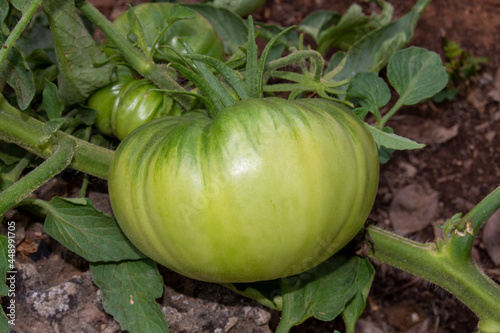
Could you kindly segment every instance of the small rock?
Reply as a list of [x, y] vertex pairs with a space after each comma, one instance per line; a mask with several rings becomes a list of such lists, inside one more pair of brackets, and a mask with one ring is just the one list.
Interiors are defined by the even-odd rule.
[[421, 322], [424, 316], [421, 310], [417, 304], [410, 300], [406, 300], [393, 305], [389, 308], [385, 309], [387, 317], [387, 322], [391, 325], [395, 327], [399, 330], [404, 332], [408, 332], [410, 328], [414, 327], [416, 323]]
[[496, 121], [500, 121], [500, 111], [498, 111], [494, 113], [493, 116], [493, 120]]
[[407, 331], [405, 332], [410, 333], [425, 333], [429, 332], [430, 321], [427, 319], [424, 321], [419, 323], [412, 327]]
[[472, 104], [472, 105], [480, 114], [484, 114], [486, 105], [488, 101], [487, 99], [483, 97], [479, 91], [475, 90], [474, 89], [467, 97], [467, 101]]
[[89, 272], [74, 276], [57, 285], [50, 287], [43, 281], [34, 264], [18, 264], [18, 290], [16, 294], [17, 308], [16, 315], [16, 322], [22, 324], [24, 332], [39, 332], [96, 333], [105, 331], [109, 333], [121, 332], [107, 328], [114, 326], [109, 324], [111, 317], [104, 312], [101, 306], [97, 292], [97, 288], [93, 283]]
[[417, 175], [418, 171], [416, 167], [409, 163], [405, 162], [401, 162], [400, 164], [399, 162], [399, 168], [401, 168], [404, 172], [408, 178], [413, 178]]
[[390, 205], [389, 212], [389, 218], [396, 232], [405, 235], [410, 233], [419, 231], [431, 224], [438, 210], [439, 200], [438, 201], [439, 194], [428, 186], [415, 183], [407, 186], [398, 191]]
[[109, 215], [112, 215], [112, 210], [110, 201], [109, 196], [107, 193], [96, 192], [94, 191], [89, 191], [88, 195], [87, 195], [89, 199], [94, 203], [95, 208]]
[[257, 326], [260, 326], [268, 324], [271, 318], [271, 313], [268, 311], [261, 308], [255, 307], [249, 311], [248, 316]]
[[269, 326], [271, 315], [270, 311], [258, 303], [249, 299], [245, 299], [218, 284], [205, 283], [189, 279], [169, 271], [164, 271], [164, 280], [169, 282], [165, 288], [162, 305], [162, 309], [165, 314], [171, 333], [182, 332], [210, 332], [233, 333], [247, 332], [260, 333], [271, 333]]
[[227, 322], [222, 331], [223, 332], [228, 332], [238, 323], [239, 319], [238, 317], [230, 317]]
[[460, 125], [456, 124], [450, 128], [441, 127], [441, 126], [435, 128], [432, 132], [432, 137], [433, 141], [439, 144], [445, 143], [446, 142], [454, 138], [458, 135], [459, 130], [459, 126]]
[[488, 142], [492, 143], [494, 138], [495, 138], [496, 134], [497, 134], [496, 131], [490, 131], [485, 134], [485, 138]]
[[496, 72], [494, 82], [493, 88], [491, 90], [487, 95], [495, 101], [500, 102], [500, 70], [499, 68]]
[[361, 319], [357, 321], [355, 328], [355, 332], [370, 333], [384, 333], [384, 331], [373, 322], [367, 320]]
[[41, 292], [35, 291], [29, 294], [29, 299], [35, 311], [41, 316], [45, 318], [54, 317], [54, 316], [61, 317], [60, 314], [64, 314], [69, 308], [70, 297], [76, 293], [76, 287], [74, 283], [66, 282], [60, 285]]

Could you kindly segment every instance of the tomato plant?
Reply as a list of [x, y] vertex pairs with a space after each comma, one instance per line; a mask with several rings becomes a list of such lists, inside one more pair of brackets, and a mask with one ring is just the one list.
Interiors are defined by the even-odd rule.
[[[120, 33], [135, 39], [141, 44], [140, 37], [148, 50], [153, 48], [152, 57], [158, 61], [168, 61], [179, 60], [176, 52], [185, 52], [184, 42], [188, 45], [193, 52], [214, 57], [221, 60], [225, 59], [224, 48], [222, 42], [214, 28], [206, 19], [196, 12], [192, 12], [192, 17], [176, 17], [179, 13], [171, 3], [145, 3], [134, 7], [123, 13], [114, 20], [113, 24]], [[102, 133], [122, 139], [139, 126], [148, 122], [153, 119], [170, 115], [181, 115], [181, 106], [166, 94], [155, 90], [158, 87], [148, 80], [134, 80], [130, 71], [122, 66], [118, 66], [118, 80], [95, 92], [88, 101], [88, 106], [97, 111], [96, 126]], [[140, 38], [134, 34], [139, 34]]]

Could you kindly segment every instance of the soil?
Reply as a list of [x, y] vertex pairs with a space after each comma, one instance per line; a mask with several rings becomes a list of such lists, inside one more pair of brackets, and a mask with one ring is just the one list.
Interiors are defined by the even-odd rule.
[[[404, 108], [388, 123], [397, 133], [428, 145], [419, 151], [395, 152], [388, 163], [382, 166], [380, 186], [375, 206], [370, 217], [376, 225], [393, 230], [419, 241], [431, 241], [440, 234], [435, 226], [459, 212], [467, 212], [500, 183], [500, 72], [497, 68], [500, 62], [500, 42], [496, 34], [500, 29], [500, 2], [495, 0], [468, 1], [464, 0], [435, 0], [428, 6], [419, 23], [411, 45], [424, 47], [444, 56], [442, 41], [443, 36], [458, 43], [474, 56], [486, 57], [490, 59], [455, 100], [442, 103], [428, 103]], [[366, 309], [358, 323], [357, 332], [365, 333], [378, 332], [414, 332], [464, 333], [474, 331], [477, 321], [473, 313], [446, 292], [420, 279], [387, 266], [375, 263], [376, 275]], [[377, 8], [371, 2], [341, 0], [269, 0], [254, 15], [255, 20], [286, 26], [297, 24], [311, 12], [322, 9], [344, 13], [352, 3], [359, 3], [368, 13]], [[474, 258], [489, 276], [500, 283], [500, 249], [485, 235], [480, 235], [473, 251]], [[167, 280], [170, 287], [194, 302], [200, 294], [192, 291], [211, 289], [205, 284], [199, 284], [177, 277]], [[294, 328], [291, 332], [331, 332], [344, 330], [341, 319], [326, 323], [311, 319]], [[41, 243], [51, 244], [51, 240], [43, 237], [39, 224], [26, 221], [26, 230], [33, 233], [31, 238], [39, 241], [25, 245], [26, 263], [31, 252], [37, 252]], [[125, 1], [93, 0], [94, 4], [108, 17], [113, 18], [127, 8]], [[54, 282], [46, 288], [55, 286], [71, 277], [76, 272], [83, 273], [89, 268], [82, 260], [65, 257], [71, 266], [58, 276], [58, 282]], [[73, 178], [62, 175], [51, 185], [49, 193], [65, 192], [71, 196]], [[97, 205], [108, 212], [107, 199], [102, 193], [106, 185], [96, 180], [91, 185], [97, 194]], [[415, 1], [393, 1], [395, 19], [409, 11]], [[173, 332], [215, 332], [212, 326], [184, 329], [181, 324], [171, 327]], [[421, 216], [409, 227], [397, 223], [406, 218], [409, 209], [412, 216]], [[279, 320], [279, 313], [273, 311], [267, 324], [272, 331]], [[227, 306], [227, 295], [216, 299], [213, 309]], [[40, 269], [41, 279], [47, 281], [55, 272], [50, 269]], [[113, 332], [105, 316], [98, 331]], [[500, 238], [500, 228], [490, 227], [494, 240]], [[252, 332], [255, 328], [239, 328], [230, 332]], [[200, 308], [208, 315], [217, 316], [217, 310], [211, 311], [207, 308]], [[27, 328], [18, 332], [36, 332]], [[245, 316], [240, 311], [233, 316]], [[245, 305], [260, 309], [256, 304]], [[203, 294], [203, 301], [211, 297]]]

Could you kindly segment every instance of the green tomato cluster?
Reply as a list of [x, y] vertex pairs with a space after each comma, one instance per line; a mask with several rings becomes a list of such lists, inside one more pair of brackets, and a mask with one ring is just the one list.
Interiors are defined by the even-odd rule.
[[121, 76], [119, 80], [105, 87], [100, 89], [91, 96], [88, 101], [88, 107], [97, 110], [96, 122], [95, 125], [102, 133], [122, 140], [134, 130], [138, 127], [154, 119], [167, 116], [176, 116], [181, 115], [181, 107], [170, 97], [165, 93], [154, 89], [158, 88], [150, 81], [146, 79], [135, 79], [131, 76]]
[[[122, 140], [136, 128], [154, 119], [166, 116], [176, 116], [181, 114], [181, 107], [170, 97], [164, 93], [156, 91], [157, 87], [151, 82], [145, 79], [134, 79], [131, 71], [120, 65], [118, 69], [118, 80], [98, 90], [92, 94], [88, 101], [88, 107], [97, 110], [96, 127], [104, 134], [116, 137]], [[174, 22], [160, 38], [153, 56], [156, 61], [177, 61], [178, 57], [175, 52], [166, 47], [171, 47], [181, 53], [187, 52], [180, 41], [187, 43], [194, 53], [207, 55], [221, 60], [225, 60], [224, 46], [213, 26], [199, 14], [195, 13], [195, 17]], [[148, 47], [152, 47], [159, 34], [166, 26], [173, 4], [169, 3], [145, 3], [134, 7], [134, 14], [143, 29]], [[124, 35], [129, 36], [131, 30], [127, 11], [116, 18], [113, 24]], [[114, 51], [109, 48], [105, 48], [109, 55], [113, 55]]]
[[221, 110], [214, 119], [199, 115], [194, 117], [167, 117], [150, 122], [127, 137], [118, 147], [109, 174], [109, 193], [115, 217], [128, 238], [144, 253], [164, 266], [192, 278], [213, 282], [248, 282], [274, 279], [300, 273], [321, 263], [343, 247], [360, 231], [373, 205], [378, 185], [378, 154], [374, 140], [360, 119], [349, 110], [331, 101], [316, 99], [290, 101], [278, 98], [251, 99], [243, 100]]

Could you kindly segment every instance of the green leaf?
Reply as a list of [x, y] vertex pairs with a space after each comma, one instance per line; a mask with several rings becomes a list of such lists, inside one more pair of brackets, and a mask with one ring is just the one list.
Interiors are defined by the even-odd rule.
[[8, 29], [5, 25], [4, 27], [6, 17], [7, 18], [9, 11], [9, 5], [7, 1], [8, 0], [0, 0], [0, 23], [1, 29], [0, 31], [4, 33], [5, 34], [9, 34]]
[[243, 296], [253, 299], [257, 301], [263, 305], [273, 309], [281, 311], [282, 309], [282, 292], [281, 292], [279, 280], [272, 280], [270, 281], [266, 281], [250, 283], [223, 284], [223, 286]]
[[362, 106], [366, 108], [379, 119], [380, 115], [379, 109], [387, 104], [391, 98], [391, 94], [388, 86], [384, 80], [374, 73], [366, 72], [357, 73], [351, 80], [346, 93], [352, 98], [356, 98]]
[[337, 51], [337, 52], [333, 54], [328, 63], [328, 68], [327, 66], [326, 72], [332, 74], [330, 73], [334, 70], [338, 70], [340, 72], [344, 65], [342, 63], [346, 57], [347, 56], [345, 52], [341, 51]]
[[287, 332], [293, 326], [301, 323], [313, 316], [319, 320], [330, 321], [334, 319], [344, 311], [346, 307], [356, 294], [358, 289], [358, 273], [362, 265], [365, 265], [359, 257], [353, 256], [349, 257], [338, 254], [325, 262], [306, 272], [298, 275], [281, 279], [281, 287], [283, 294], [283, 310], [280, 323], [277, 332]]
[[26, 154], [26, 150], [12, 143], [8, 143], [1, 141], [0, 142], [0, 161], [7, 165], [11, 165], [20, 161]]
[[132, 333], [153, 333], [168, 332], [168, 327], [164, 315], [155, 299], [160, 298], [163, 292], [163, 280], [154, 262], [150, 260], [141, 260], [137, 261], [125, 261], [117, 263], [91, 263], [90, 269], [93, 280], [100, 289], [102, 294], [103, 306], [107, 313], [111, 314], [120, 325], [122, 330]]
[[366, 117], [370, 111], [367, 107], [359, 107], [352, 110], [354, 113], [360, 117], [360, 119], [365, 120]]
[[128, 11], [127, 10], [127, 15], [128, 21], [130, 28], [127, 38], [137, 44], [145, 54], [150, 53], [145, 35], [144, 30], [139, 20], [135, 14], [135, 8], [131, 5]]
[[0, 311], [0, 331], [3, 332], [7, 333], [10, 332], [10, 328], [8, 320], [4, 311], [3, 312], [3, 308], [1, 308]]
[[49, 120], [61, 117], [64, 106], [60, 100], [57, 93], [57, 86], [51, 82], [46, 79], [45, 86], [43, 93], [43, 97], [42, 104], [47, 114]]
[[354, 333], [355, 325], [358, 319], [364, 310], [366, 305], [366, 302], [371, 286], [375, 273], [374, 269], [368, 258], [360, 259], [360, 265], [358, 270], [358, 274], [356, 279], [357, 291], [354, 297], [346, 306], [342, 314], [346, 327], [346, 333]]
[[111, 76], [112, 66], [109, 62], [106, 65], [107, 58], [94, 41], [92, 37], [86, 29], [74, 5], [74, 1], [58, 0], [44, 0], [42, 4], [43, 9], [49, 20], [50, 26], [54, 36], [59, 73], [58, 79], [59, 95], [62, 102], [66, 105], [82, 102], [96, 89], [105, 85], [109, 82]]
[[90, 126], [94, 124], [96, 119], [97, 113], [97, 111], [92, 109], [87, 108], [83, 108], [79, 110], [78, 115], [78, 116], [82, 121], [85, 125]]
[[[56, 57], [54, 47], [55, 47], [54, 38], [49, 26], [47, 18], [42, 12], [38, 12], [32, 19], [29, 25], [17, 41], [17, 45], [22, 52], [22, 53], [26, 55], [26, 61], [38, 64], [43, 62], [43, 64], [48, 64], [47, 57], [51, 64], [56, 62]], [[43, 59], [40, 57], [39, 52], [45, 53]]]
[[[299, 37], [296, 31], [292, 30], [289, 30], [278, 39], [271, 48], [267, 57], [266, 62], [278, 59], [283, 55], [283, 51], [290, 49], [292, 47], [299, 48]], [[279, 34], [287, 28], [279, 27], [280, 26], [266, 24], [262, 22], [257, 22], [256, 24], [260, 30], [259, 37], [269, 42], [275, 36]]]
[[245, 79], [245, 83], [247, 86], [251, 97], [257, 98], [261, 98], [262, 90], [263, 89], [259, 89], [261, 82], [259, 82], [259, 75], [258, 66], [259, 62], [258, 57], [258, 47], [256, 43], [255, 29], [253, 21], [251, 16], [249, 17], [248, 26], [247, 53], [247, 57]]
[[196, 14], [195, 15], [195, 11], [187, 7], [177, 5], [176, 3], [169, 11], [169, 14], [167, 18], [167, 23], [170, 25], [179, 20], [194, 18]]
[[52, 60], [49, 57], [46, 51], [42, 49], [34, 49], [33, 52], [26, 57], [26, 61], [27, 61], [33, 64], [48, 65], [49, 65], [53, 64]]
[[394, 152], [395, 150], [387, 148], [384, 146], [378, 146], [379, 163], [381, 164], [385, 164], [389, 161], [391, 156]]
[[10, 0], [10, 4], [11, 3], [13, 7], [22, 12], [24, 12], [30, 5], [32, 1], [33, 0]]
[[208, 20], [212, 24], [220, 38], [222, 39], [226, 53], [233, 54], [239, 51], [240, 46], [244, 45], [247, 41], [247, 26], [245, 21], [237, 15], [229, 10], [223, 8], [219, 8], [206, 4], [190, 4], [185, 6], [196, 11]]
[[419, 149], [425, 147], [425, 144], [421, 144], [416, 142], [412, 140], [395, 134], [390, 132], [387, 127], [382, 130], [376, 128], [367, 124], [366, 125], [370, 131], [374, 139], [378, 146], [383, 146], [390, 149], [399, 150], [408, 150]]
[[458, 96], [460, 92], [456, 89], [454, 88], [450, 88], [446, 87], [446, 88], [442, 90], [432, 97], [432, 101], [436, 103], [441, 103], [445, 101], [453, 101]]
[[443, 65], [439, 55], [423, 48], [411, 47], [404, 50], [399, 51], [392, 56], [387, 67], [387, 77], [391, 84], [401, 97], [399, 103], [406, 105], [413, 105], [425, 99], [430, 98], [440, 91], [446, 86], [449, 77], [445, 67]]
[[[410, 42], [419, 19], [430, 0], [419, 0], [409, 13], [397, 20], [390, 23], [383, 27], [368, 34], [356, 42], [349, 50], [346, 61], [341, 71], [334, 77], [335, 81], [339, 81], [352, 78], [357, 72], [372, 72], [377, 73], [385, 66], [392, 55]], [[333, 68], [329, 67], [330, 71]]]
[[96, 262], [100, 261], [104, 262], [141, 259], [145, 257], [126, 237], [118, 225], [115, 219], [95, 209], [91, 201], [85, 197], [86, 205], [82, 205], [82, 202], [72, 202], [55, 196], [50, 202], [44, 202], [43, 206], [47, 211], [47, 215], [45, 223], [45, 232], [69, 249], [87, 260], [92, 262]]
[[[7, 56], [0, 69], [0, 77], [4, 78], [9, 86], [13, 88], [17, 97], [17, 102], [20, 109], [23, 110], [27, 108], [31, 102], [35, 94], [35, 85], [33, 75], [22, 53], [17, 47], [13, 47]], [[0, 44], [3, 45], [8, 38], [1, 33], [0, 34]]]
[[0, 191], [6, 189], [18, 180], [19, 180], [24, 169], [25, 169], [30, 165], [34, 155], [19, 147], [13, 144], [9, 144], [0, 142], [0, 149], [4, 151], [0, 151]]
[[245, 16], [252, 13], [252, 12], [265, 3], [266, 0], [213, 0], [213, 5], [217, 7], [225, 8], [230, 10], [241, 16]]
[[47, 143], [60, 128], [65, 124], [66, 120], [63, 118], [54, 118], [45, 123], [43, 129], [43, 136], [39, 138], [38, 139], [38, 143], [41, 145]]
[[45, 88], [46, 81], [48, 81], [52, 82], [56, 80], [58, 75], [58, 70], [57, 65], [53, 65], [43, 68], [38, 68], [38, 66], [34, 68], [33, 73], [35, 82], [36, 90], [36, 94], [42, 93]]
[[309, 15], [303, 19], [299, 25], [300, 30], [301, 30], [312, 36], [317, 44], [320, 39], [320, 35], [326, 31], [324, 30], [330, 29], [336, 25], [342, 17], [342, 15], [336, 12], [325, 10], [318, 10], [313, 12]]
[[88, 202], [89, 199], [83, 197], [73, 198], [59, 197], [59, 199], [78, 206], [87, 206]]
[[[333, 25], [327, 25], [336, 19], [335, 13], [331, 14], [329, 20], [327, 15], [321, 19], [326, 20], [326, 24], [321, 27], [315, 39], [318, 45], [317, 51], [324, 54], [333, 46], [336, 46], [343, 50], [347, 50], [357, 41], [367, 35], [371, 32], [379, 29], [388, 24], [391, 20], [393, 12], [393, 6], [386, 2], [380, 1], [382, 8], [380, 15], [374, 14], [367, 16], [363, 14], [361, 6], [355, 4], [351, 5], [347, 12]], [[311, 19], [317, 19], [316, 15]], [[301, 26], [304, 25], [302, 21]]]

